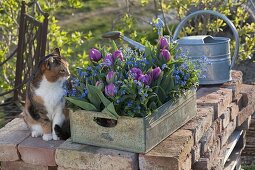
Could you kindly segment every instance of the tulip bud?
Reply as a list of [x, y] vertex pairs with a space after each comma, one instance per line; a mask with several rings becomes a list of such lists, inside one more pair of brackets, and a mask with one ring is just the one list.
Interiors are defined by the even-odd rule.
[[102, 57], [102, 55], [100, 51], [94, 48], [92, 48], [89, 53], [89, 56], [92, 62], [93, 61], [98, 62]]
[[119, 50], [115, 50], [117, 51], [113, 52], [113, 57], [114, 61], [119, 58], [122, 62], [124, 58], [122, 52]]
[[112, 71], [108, 72], [108, 74], [106, 76], [106, 82], [110, 84], [111, 83], [113, 83], [116, 79], [116, 73], [113, 71]]
[[158, 79], [161, 73], [161, 71], [160, 67], [157, 67], [155, 68], [148, 73], [151, 77], [153, 81]]
[[165, 37], [161, 37], [159, 42], [160, 48], [161, 49], [168, 49], [169, 45], [168, 41]]
[[169, 61], [171, 56], [169, 51], [167, 49], [163, 49], [160, 54], [160, 57], [164, 58], [164, 59], [167, 63]]
[[114, 96], [116, 92], [116, 88], [114, 84], [112, 83], [108, 84], [110, 85], [105, 86], [105, 94], [108, 96], [113, 97]]
[[104, 85], [103, 81], [100, 80], [96, 82], [95, 86], [102, 91], [104, 89]]

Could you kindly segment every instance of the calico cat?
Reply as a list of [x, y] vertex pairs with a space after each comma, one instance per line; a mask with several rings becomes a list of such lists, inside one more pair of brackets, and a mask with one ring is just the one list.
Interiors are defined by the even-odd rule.
[[63, 87], [65, 81], [66, 81], [70, 74], [67, 61], [61, 56], [58, 47], [53, 52], [53, 53], [45, 57], [39, 64], [37, 70], [31, 80], [27, 87], [27, 92], [24, 110], [23, 111], [23, 117], [25, 121], [30, 128], [32, 137], [37, 137], [42, 136], [42, 139], [46, 141], [51, 140], [59, 140], [62, 132], [62, 126], [64, 122], [68, 116], [67, 111], [64, 107], [65, 107], [65, 98], [64, 100], [65, 91]]

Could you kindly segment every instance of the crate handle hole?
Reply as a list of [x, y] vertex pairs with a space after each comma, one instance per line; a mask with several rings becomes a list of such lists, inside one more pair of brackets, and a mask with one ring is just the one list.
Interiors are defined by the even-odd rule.
[[99, 125], [103, 127], [115, 127], [117, 124], [117, 120], [112, 119], [102, 118], [94, 117], [94, 121]]

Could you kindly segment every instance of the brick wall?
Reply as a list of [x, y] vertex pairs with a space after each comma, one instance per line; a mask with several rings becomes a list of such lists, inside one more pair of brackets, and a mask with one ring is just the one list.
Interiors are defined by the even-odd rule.
[[243, 163], [248, 165], [255, 164], [255, 113], [250, 117], [252, 118], [247, 120], [251, 122], [250, 125], [249, 129], [246, 133], [246, 146], [242, 153], [242, 161]]
[[254, 104], [255, 100], [254, 86], [242, 84], [242, 73], [235, 70], [232, 74], [233, 80], [220, 86], [200, 87], [197, 93], [197, 116], [175, 132], [146, 154], [140, 154], [74, 143], [70, 139], [66, 141], [55, 141], [45, 142], [38, 138], [33, 138], [29, 137], [29, 132], [22, 119], [15, 119], [0, 130], [0, 158], [2, 169], [16, 169], [20, 170], [35, 169], [58, 169], [62, 170], [81, 169], [103, 169], [107, 170], [112, 169], [116, 170], [121, 169], [125, 170], [130, 169], [140, 169], [148, 170], [153, 169], [172, 170], [209, 169], [227, 169], [240, 168], [240, 155], [245, 145], [245, 141], [246, 131], [249, 127], [251, 120], [251, 114], [255, 111]]

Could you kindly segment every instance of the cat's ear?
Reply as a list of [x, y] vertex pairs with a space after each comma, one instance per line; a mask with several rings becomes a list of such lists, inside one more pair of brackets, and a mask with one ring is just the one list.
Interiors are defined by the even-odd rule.
[[49, 70], [50, 70], [52, 65], [54, 62], [54, 57], [49, 57], [47, 60], [46, 64], [46, 68]]
[[56, 55], [60, 56], [60, 49], [58, 48], [56, 48], [54, 49], [52, 54], [56, 54]]

